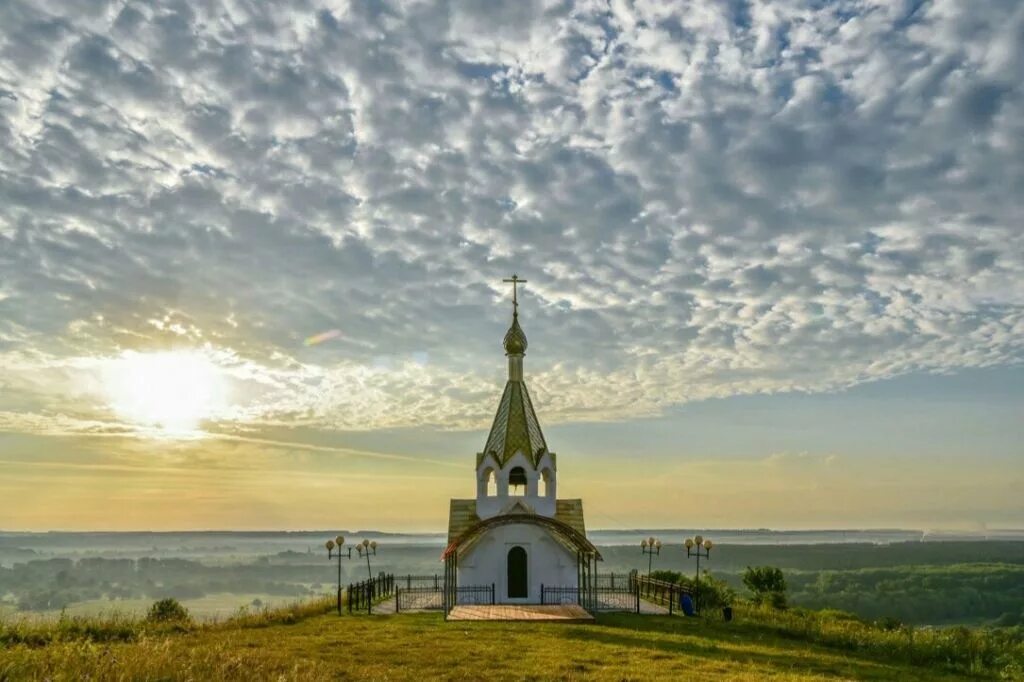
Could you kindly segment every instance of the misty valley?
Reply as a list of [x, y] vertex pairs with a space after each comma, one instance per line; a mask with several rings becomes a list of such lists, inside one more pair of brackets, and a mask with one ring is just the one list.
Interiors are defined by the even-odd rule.
[[[329, 560], [321, 542], [326, 533], [115, 533], [0, 534], [0, 616], [7, 618], [54, 618], [62, 614], [143, 613], [155, 599], [178, 598], [197, 618], [218, 619], [234, 615], [241, 609], [258, 609], [335, 592], [338, 573], [337, 562]], [[748, 565], [773, 565], [785, 571], [792, 606], [846, 611], [867, 619], [894, 619], [914, 625], [978, 624], [1008, 626], [1024, 624], [1024, 540], [969, 540], [925, 541], [896, 538], [803, 544], [790, 537], [787, 544], [762, 544], [772, 538], [753, 536], [735, 540], [760, 544], [720, 544], [702, 568], [743, 594], [741, 574]], [[394, 535], [368, 534], [380, 543], [380, 551], [369, 563], [355, 557], [341, 561], [343, 585], [381, 572], [427, 576], [441, 573], [442, 537], [434, 535]], [[599, 572], [646, 571], [638, 546], [623, 543], [634, 534], [596, 532], [603, 558]], [[695, 571], [681, 547], [668, 543], [653, 565], [655, 570]]]

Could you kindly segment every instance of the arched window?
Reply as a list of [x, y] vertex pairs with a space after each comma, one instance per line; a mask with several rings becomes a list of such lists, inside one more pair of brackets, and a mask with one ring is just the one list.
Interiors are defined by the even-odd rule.
[[551, 483], [552, 473], [550, 469], [546, 468], [542, 470], [539, 482], [538, 496], [543, 497], [547, 497], [551, 495], [552, 491]]
[[515, 467], [509, 471], [509, 482], [510, 493], [513, 495], [521, 495], [525, 493], [527, 482], [526, 473], [524, 467]]
[[529, 597], [528, 581], [527, 552], [522, 546], [514, 546], [509, 551], [507, 557], [507, 598], [525, 598]]
[[489, 497], [497, 496], [497, 481], [495, 473], [493, 469], [489, 469], [486, 473], [486, 495]]

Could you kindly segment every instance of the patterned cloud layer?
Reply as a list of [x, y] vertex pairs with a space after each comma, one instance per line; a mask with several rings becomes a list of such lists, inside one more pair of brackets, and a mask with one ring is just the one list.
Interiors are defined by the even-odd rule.
[[[706, 397], [781, 391], [826, 391], [906, 373], [1019, 363], [1024, 355], [1024, 6], [1014, 0], [909, 2], [459, 2], [58, 2], [15, 0], [0, 5], [0, 429], [34, 432], [116, 431], [125, 427], [103, 398], [102, 373], [127, 350], [199, 349], [231, 383], [233, 399], [214, 419], [222, 429], [301, 423], [324, 429], [419, 425], [478, 426], [489, 418], [504, 370], [500, 344], [511, 311], [501, 279], [514, 271], [529, 280], [522, 297], [523, 325], [531, 341], [526, 370], [547, 421], [618, 419], [658, 413], [669, 406]], [[321, 344], [302, 342], [333, 329], [340, 332]]]

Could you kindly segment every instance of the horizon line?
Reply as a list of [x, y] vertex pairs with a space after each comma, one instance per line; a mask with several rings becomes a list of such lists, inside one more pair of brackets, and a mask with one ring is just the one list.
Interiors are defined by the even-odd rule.
[[[636, 526], [621, 528], [600, 528], [589, 530], [588, 533], [668, 532], [691, 531], [707, 532], [788, 533], [844, 533], [848, 532], [865, 533], [960, 533], [969, 534], [1004, 533], [1024, 533], [1024, 527], [969, 529], [954, 527], [937, 527], [928, 529], [907, 527], [788, 528], [712, 527], [655, 527]], [[159, 530], [149, 529], [119, 530], [105, 529], [71, 530], [66, 529], [22, 530], [0, 528], [0, 534], [42, 535], [47, 534], [198, 534], [301, 534], [332, 533], [400, 535], [444, 535], [448, 532], [443, 529], [433, 530], [412, 530], [348, 529], [227, 529], [223, 528]]]

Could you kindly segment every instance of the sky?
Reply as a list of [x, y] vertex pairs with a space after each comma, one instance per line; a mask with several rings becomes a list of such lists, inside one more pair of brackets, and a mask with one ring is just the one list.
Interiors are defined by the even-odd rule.
[[589, 527], [1024, 528], [1024, 5], [1016, 0], [623, 2], [87, 1], [12, 0], [0, 4], [0, 530], [363, 528], [437, 531], [445, 526], [449, 498], [474, 495], [474, 467], [507, 376], [501, 341], [511, 317], [509, 275], [522, 276], [521, 323], [530, 341], [525, 374], [550, 448], [559, 454], [559, 494], [583, 498]]

